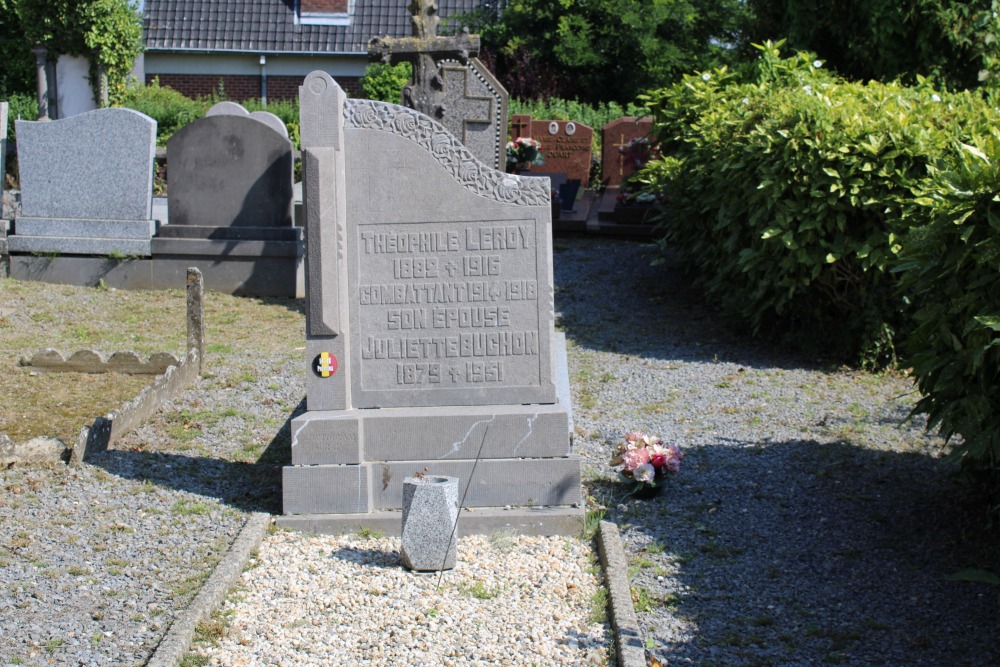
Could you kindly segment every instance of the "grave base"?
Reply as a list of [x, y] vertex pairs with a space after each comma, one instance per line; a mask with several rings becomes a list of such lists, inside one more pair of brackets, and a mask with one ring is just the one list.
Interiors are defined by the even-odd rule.
[[[584, 526], [584, 508], [580, 507], [553, 507], [471, 508], [460, 513], [457, 530], [458, 536], [475, 535], [489, 535], [502, 530], [511, 530], [522, 535], [545, 535], [580, 536]], [[276, 517], [276, 523], [285, 528], [307, 532], [333, 535], [357, 532], [362, 529], [379, 531], [388, 536], [399, 537], [401, 532], [402, 511], [377, 511], [365, 514], [308, 514]]]
[[105, 285], [118, 289], [135, 290], [179, 289], [186, 284], [186, 273], [189, 266], [201, 269], [205, 282], [205, 289], [229, 294], [263, 296], [279, 296], [301, 298], [304, 294], [304, 265], [302, 257], [279, 257], [173, 256], [120, 260], [107, 257], [75, 256], [43, 256], [10, 254], [10, 277], [15, 279], [80, 286], [97, 286], [102, 279]]

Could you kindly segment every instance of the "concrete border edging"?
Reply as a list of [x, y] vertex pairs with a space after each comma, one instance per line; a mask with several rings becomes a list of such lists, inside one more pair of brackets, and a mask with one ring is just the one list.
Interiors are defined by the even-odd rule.
[[609, 595], [610, 622], [613, 630], [618, 667], [646, 667], [647, 663], [645, 651], [639, 630], [637, 617], [632, 604], [631, 592], [628, 577], [628, 565], [617, 524], [609, 521], [601, 521], [599, 525], [598, 538], [598, 551], [605, 574]]
[[239, 580], [250, 558], [251, 553], [260, 546], [272, 519], [271, 514], [260, 512], [251, 515], [240, 534], [187, 609], [179, 615], [147, 663], [147, 667], [177, 667], [190, 648], [197, 625], [206, 619], [221, 606], [226, 596]]

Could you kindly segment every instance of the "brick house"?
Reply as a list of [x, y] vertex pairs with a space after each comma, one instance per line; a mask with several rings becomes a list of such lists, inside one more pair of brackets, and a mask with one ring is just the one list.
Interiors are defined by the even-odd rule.
[[[234, 100], [263, 97], [271, 100], [295, 98], [303, 78], [312, 70], [326, 70], [352, 95], [359, 94], [358, 83], [368, 63], [367, 42], [374, 36], [408, 36], [411, 32], [407, 0], [145, 0], [142, 4], [144, 47], [142, 76], [147, 83], [158, 77], [160, 83], [192, 97], [212, 93], [222, 85], [227, 97]], [[495, 0], [437, 0], [441, 17], [468, 13], [481, 6], [495, 4]]]

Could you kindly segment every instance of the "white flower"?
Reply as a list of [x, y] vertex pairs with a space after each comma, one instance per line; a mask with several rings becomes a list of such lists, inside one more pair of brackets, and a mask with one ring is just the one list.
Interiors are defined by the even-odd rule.
[[821, 68], [823, 64], [821, 60], [816, 59], [813, 63], [813, 67], [817, 69]]
[[744, 105], [748, 105], [749, 103], [750, 102], [748, 97], [744, 97], [742, 100], [742, 102]]
[[812, 89], [811, 86], [807, 85], [806, 85], [802, 88], [807, 94], [811, 94], [812, 93]]
[[635, 480], [640, 482], [651, 483], [654, 481], [655, 475], [655, 469], [650, 463], [645, 463], [640, 465], [634, 470], [633, 475]]
[[701, 78], [705, 81], [707, 82], [711, 79], [711, 75], [707, 72], [703, 73]]
[[934, 93], [936, 94], [932, 94], [931, 98], [933, 102], [941, 102], [941, 98], [938, 94]]

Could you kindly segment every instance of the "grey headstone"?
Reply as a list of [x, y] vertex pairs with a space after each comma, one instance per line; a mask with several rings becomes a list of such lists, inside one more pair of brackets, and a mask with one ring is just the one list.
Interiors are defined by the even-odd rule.
[[456, 525], [458, 514], [458, 478], [427, 475], [423, 477], [412, 477], [404, 479], [402, 502], [403, 506], [401, 540], [401, 554], [404, 565], [412, 571], [437, 571], [455, 568], [457, 552]]
[[184, 127], [172, 136], [167, 144], [168, 186], [168, 225], [191, 225], [205, 227], [292, 227], [292, 144], [287, 138], [267, 124], [246, 115], [220, 113], [197, 120]]
[[470, 481], [470, 502], [482, 507], [541, 505], [580, 506], [580, 460], [571, 453], [571, 416], [564, 339], [554, 333], [550, 185], [547, 179], [507, 175], [478, 160], [462, 142], [426, 115], [399, 105], [347, 98], [327, 73], [313, 72], [300, 89], [304, 215], [307, 233], [307, 412], [292, 422], [293, 464], [283, 471], [284, 511], [288, 514], [349, 514], [401, 508], [404, 476], [427, 467], [430, 475], [451, 475]]
[[452, 134], [459, 138], [480, 161], [501, 170], [505, 165], [505, 149], [508, 115], [508, 94], [502, 85], [478, 59], [472, 58], [465, 64], [452, 60], [444, 60], [439, 63], [444, 87], [445, 111], [442, 123]]
[[141, 113], [125, 108], [109, 108], [92, 111], [58, 121], [36, 122], [16, 120], [22, 208], [17, 221], [17, 233], [9, 238], [11, 252], [50, 252], [72, 254], [103, 254], [115, 252], [140, 255], [150, 255], [150, 238], [156, 228], [151, 216], [153, 163], [155, 155], [156, 121]]
[[279, 117], [272, 113], [264, 111], [256, 111], [250, 114], [250, 118], [257, 120], [272, 128], [273, 129], [284, 137], [288, 138], [288, 131], [286, 126], [282, 120]]
[[16, 121], [22, 204], [21, 214], [26, 217], [102, 220], [147, 220], [151, 218], [153, 160], [155, 156], [156, 121], [140, 112], [123, 108], [109, 108], [95, 110], [57, 121]]
[[248, 116], [249, 112], [241, 105], [235, 102], [227, 101], [223, 101], [214, 105], [205, 113], [205, 117], [209, 117], [219, 115], [231, 115]]
[[[6, 142], [8, 130], [8, 102], [0, 102], [0, 201], [2, 201], [2, 197], [6, 180], [5, 175], [5, 164], [7, 144]], [[1, 209], [0, 211], [0, 218], [3, 217]]]

